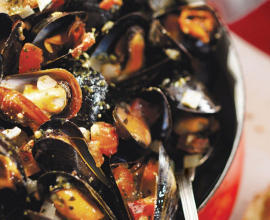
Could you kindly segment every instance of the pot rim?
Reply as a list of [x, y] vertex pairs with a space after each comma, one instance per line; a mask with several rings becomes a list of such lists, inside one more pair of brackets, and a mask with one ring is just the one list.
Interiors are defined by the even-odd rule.
[[[234, 99], [236, 115], [237, 128], [235, 137], [231, 153], [223, 170], [218, 180], [206, 198], [198, 208], [198, 212], [205, 207], [209, 201], [213, 196], [217, 190], [221, 185], [225, 177], [228, 172], [235, 157], [242, 136], [243, 130], [245, 110], [245, 96], [244, 79], [242, 70], [239, 59], [234, 46], [231, 41], [228, 34], [227, 30], [224, 30], [224, 35], [225, 33], [229, 44], [229, 48], [227, 65], [229, 66], [230, 73], [232, 77], [234, 77], [235, 82], [234, 89], [235, 93], [234, 95]], [[226, 29], [226, 25], [223, 25], [224, 29]]]

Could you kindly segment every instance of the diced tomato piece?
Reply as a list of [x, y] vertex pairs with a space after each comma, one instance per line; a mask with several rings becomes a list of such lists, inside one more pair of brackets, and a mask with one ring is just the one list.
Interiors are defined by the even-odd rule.
[[[82, 38], [82, 42], [73, 49], [71, 54], [72, 54], [73, 57], [77, 57], [81, 55], [81, 53], [88, 50], [95, 42], [95, 37], [93, 33], [87, 32], [86, 34], [85, 32]], [[80, 37], [74, 33], [74, 39], [75, 39]]]
[[104, 162], [104, 158], [101, 152], [100, 151], [100, 147], [99, 149], [100, 143], [99, 141], [90, 141], [88, 145], [89, 150], [95, 161], [97, 167], [101, 167], [101, 166]]
[[194, 10], [184, 9], [181, 13], [181, 14], [178, 21], [181, 29], [185, 34], [189, 34], [205, 43], [209, 43], [210, 39], [210, 36], [214, 29], [215, 25], [215, 21], [213, 16], [209, 11], [199, 10]]
[[132, 174], [129, 169], [121, 165], [120, 164], [117, 168], [113, 169], [114, 178], [115, 178], [117, 185], [123, 198], [126, 199], [131, 198], [135, 190], [134, 187], [134, 179]]
[[91, 141], [97, 141], [101, 144], [99, 144], [99, 148], [102, 154], [104, 154], [108, 156], [113, 154], [117, 152], [118, 140], [118, 135], [116, 131], [116, 129], [113, 125], [103, 122], [98, 122], [93, 124], [90, 130], [91, 132]]
[[65, 0], [52, 0], [53, 4], [51, 8], [49, 9], [55, 9], [59, 7], [65, 3]]
[[25, 171], [26, 177], [30, 176], [40, 171], [40, 169], [33, 157], [32, 152], [32, 148], [34, 144], [34, 142], [35, 141], [31, 140], [29, 142], [19, 148], [19, 152], [18, 153], [23, 165]]
[[99, 8], [106, 10], [110, 10], [111, 9], [113, 5], [117, 5], [121, 6], [123, 4], [122, 0], [104, 0], [99, 4]]
[[22, 151], [18, 153], [20, 154], [19, 155], [21, 159], [25, 172], [25, 173], [27, 177], [32, 175], [40, 171], [40, 169], [36, 163], [33, 157], [32, 153], [28, 152], [24, 152]]
[[132, 216], [134, 220], [144, 219], [151, 220], [154, 218], [155, 203], [156, 199], [154, 196], [150, 196], [133, 202], [129, 202], [127, 203]]
[[26, 43], [23, 48], [20, 55], [19, 66], [19, 73], [23, 73], [35, 71], [39, 70], [41, 66], [41, 64], [44, 60], [43, 55], [42, 57], [43, 52], [41, 49], [30, 43]]

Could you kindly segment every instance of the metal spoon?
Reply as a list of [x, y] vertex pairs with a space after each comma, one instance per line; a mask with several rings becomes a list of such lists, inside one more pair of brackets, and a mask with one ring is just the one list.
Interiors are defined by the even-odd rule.
[[185, 218], [187, 220], [198, 220], [198, 215], [193, 190], [192, 183], [195, 177], [195, 175], [196, 167], [199, 166], [206, 161], [212, 152], [214, 147], [210, 147], [205, 155], [198, 162], [198, 163], [193, 166], [185, 168], [184, 172], [177, 171], [175, 174], [178, 183], [179, 189], [179, 193]]

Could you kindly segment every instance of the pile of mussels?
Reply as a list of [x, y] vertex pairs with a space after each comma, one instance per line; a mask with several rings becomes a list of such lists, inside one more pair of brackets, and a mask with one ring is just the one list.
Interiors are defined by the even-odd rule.
[[182, 170], [195, 162], [184, 159], [187, 155], [196, 160], [200, 159], [214, 143], [219, 129], [219, 122], [216, 118], [216, 114], [221, 109], [208, 89], [215, 81], [215, 72], [207, 57], [218, 47], [219, 40], [223, 33], [222, 27], [213, 10], [203, 3], [177, 0], [62, 0], [34, 1], [6, 1], [2, 3], [0, 17], [0, 69], [1, 73], [0, 92], [0, 113], [1, 117], [0, 152], [0, 219], [169, 219], [173, 219], [178, 211], [179, 199], [177, 185], [174, 176], [174, 169]]

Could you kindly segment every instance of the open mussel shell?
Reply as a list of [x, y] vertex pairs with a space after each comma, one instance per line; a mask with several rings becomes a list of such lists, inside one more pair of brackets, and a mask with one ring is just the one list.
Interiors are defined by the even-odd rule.
[[155, 124], [151, 126], [150, 131], [151, 129], [152, 140], [158, 140], [165, 141], [170, 136], [172, 127], [172, 119], [170, 106], [166, 97], [162, 91], [158, 88], [154, 87], [150, 87], [150, 88], [142, 90], [136, 97], [140, 98], [146, 101], [151, 105], [152, 104], [157, 106], [160, 108], [161, 114], [159, 118], [155, 123]]
[[2, 60], [2, 64], [1, 62], [2, 67], [1, 78], [8, 75], [17, 74], [19, 71], [19, 62], [20, 54], [21, 50], [22, 50], [24, 37], [23, 34], [22, 22], [17, 22], [13, 28], [13, 22], [9, 16], [3, 13], [0, 13], [1, 30], [0, 39], [0, 45]]
[[66, 119], [62, 119], [56, 118], [55, 119], [51, 119], [51, 120], [46, 122], [40, 126], [39, 131], [41, 131], [43, 135], [49, 134], [53, 132], [54, 133], [63, 133], [67, 135], [68, 137], [78, 139], [84, 139], [84, 137], [77, 125], [70, 121]]
[[[221, 34], [222, 34], [222, 29], [217, 17], [214, 11], [208, 6], [204, 2], [199, 4], [194, 4], [172, 7], [166, 10], [161, 10], [155, 14], [155, 18], [160, 22], [161, 26], [165, 30], [164, 34], [170, 37], [175, 44], [185, 48], [194, 56], [203, 56], [207, 54], [216, 48], [215, 45], [217, 44]], [[178, 19], [183, 11], [188, 14], [185, 19], [190, 23], [194, 19], [203, 19], [196, 22], [201, 22], [201, 24], [197, 23], [200, 29], [205, 25], [202, 24], [203, 20], [210, 19], [212, 23], [213, 29], [208, 33], [209, 37], [209, 41], [205, 42], [197, 36], [193, 36], [192, 31], [189, 31], [187, 34], [180, 28]], [[174, 33], [170, 33], [169, 30], [166, 26], [166, 22], [171, 28]], [[169, 16], [175, 17], [171, 19], [168, 19]], [[207, 31], [206, 27], [203, 31]]]
[[[91, 186], [84, 181], [75, 176], [69, 174], [64, 172], [47, 172], [38, 179], [37, 190], [42, 199], [52, 198], [53, 193], [58, 191], [62, 189], [79, 191], [85, 197], [89, 198], [96, 204], [96, 208], [100, 210], [102, 214], [107, 216], [107, 218], [116, 220], [117, 219], [112, 212], [110, 208], [103, 200], [99, 194], [99, 192], [94, 190]], [[73, 207], [72, 211], [76, 214], [81, 208], [79, 203], [76, 204], [76, 195], [72, 200], [67, 203]], [[64, 201], [63, 205], [64, 204], [68, 201]], [[89, 219], [92, 217], [88, 215]], [[88, 210], [83, 210], [86, 212]]]
[[[58, 120], [53, 120], [52, 122], [48, 122], [43, 125], [41, 132], [44, 136], [37, 140], [34, 145], [32, 150], [33, 156], [43, 171], [47, 172], [52, 171], [61, 171], [76, 175], [90, 185], [94, 190], [98, 192], [101, 197], [111, 209], [117, 219], [128, 219], [128, 214], [119, 198], [118, 193], [112, 185], [101, 169], [96, 167], [94, 159], [89, 152], [87, 144], [79, 130], [80, 129], [76, 129], [76, 125], [71, 122]], [[59, 128], [63, 129], [65, 136], [68, 140], [59, 139], [61, 132]], [[68, 134], [70, 138], [67, 137]]]
[[67, 84], [71, 91], [71, 97], [67, 105], [63, 111], [56, 115], [55, 115], [51, 117], [66, 118], [71, 118], [75, 116], [79, 110], [81, 106], [82, 98], [81, 90], [77, 81], [72, 74], [71, 74], [67, 71], [63, 69], [48, 69], [50, 70], [45, 70], [36, 72], [21, 74], [14, 75], [5, 77], [2, 81], [0, 85], [3, 87], [10, 89], [15, 90], [21, 93], [23, 93], [26, 84], [30, 84], [38, 81], [39, 77], [44, 76], [48, 76], [58, 82], [62, 81], [66, 83], [68, 83]]
[[[155, 140], [160, 141], [165, 141], [170, 135], [172, 127], [171, 112], [169, 104], [166, 97], [160, 89], [153, 87], [151, 87], [142, 91], [135, 96], [133, 100], [137, 98], [141, 99], [145, 102], [144, 107], [150, 109], [154, 113], [156, 118], [151, 126], [144, 122], [139, 120], [132, 112], [132, 110], [129, 105], [125, 102], [120, 102], [115, 108], [113, 112], [114, 121], [120, 135], [124, 139], [129, 140], [129, 139], [136, 143], [135, 146], [140, 146], [146, 149], [149, 149], [149, 145]], [[142, 126], [139, 128], [134, 127], [133, 124], [134, 122], [141, 123]], [[149, 115], [149, 112], [143, 112], [143, 110], [140, 114], [144, 115], [148, 114], [150, 118], [153, 115]], [[146, 132], [142, 133], [144, 129]], [[148, 119], [142, 119], [147, 120]]]
[[92, 124], [98, 120], [98, 119], [107, 108], [106, 102], [108, 90], [108, 86], [104, 78], [101, 73], [92, 69], [87, 63], [87, 59], [82, 55], [79, 60], [74, 58], [69, 54], [57, 59], [45, 65], [42, 69], [53, 68], [61, 68], [65, 69], [74, 75], [80, 86], [82, 93], [82, 101], [80, 110], [75, 117], [72, 118], [72, 121], [77, 125], [81, 127], [89, 128]]
[[[111, 161], [112, 170], [119, 165], [126, 167], [128, 167], [129, 171], [134, 177], [134, 192], [132, 193], [132, 197], [129, 193], [124, 199], [128, 204], [134, 215], [134, 210], [136, 210], [136, 203], [137, 199], [142, 199], [152, 195], [155, 199], [155, 203], [154, 208], [153, 219], [173, 219], [178, 207], [179, 196], [177, 192], [177, 186], [170, 159], [166, 153], [160, 141], [157, 144], [157, 154], [153, 152], [140, 158], [135, 161], [131, 161], [122, 163]], [[158, 170], [153, 172], [155, 172], [155, 178], [151, 180], [151, 171], [156, 169]], [[122, 191], [125, 192], [125, 187], [122, 185], [120, 185]], [[145, 171], [149, 176], [145, 176]], [[139, 214], [142, 210], [137, 210]], [[146, 166], [148, 167], [146, 172]], [[144, 179], [145, 177], [149, 179]]]
[[1, 42], [3, 39], [7, 39], [9, 36], [12, 30], [13, 21], [12, 20], [9, 15], [4, 13], [0, 13], [0, 19], [1, 23], [0, 24], [2, 25], [0, 25], [2, 32], [1, 30], [0, 37]]
[[203, 113], [210, 114], [217, 113], [222, 108], [216, 102], [206, 87], [193, 76], [191, 75], [180, 75], [180, 74], [173, 79], [166, 82], [162, 85], [162, 88], [167, 97], [171, 100], [176, 108], [185, 111], [195, 113]]
[[[143, 87], [147, 86], [158, 76], [159, 72], [159, 68], [169, 62], [170, 60], [164, 53], [161, 48], [153, 47], [148, 40], [149, 24], [149, 20], [144, 16], [140, 13], [131, 13], [120, 18], [109, 31], [109, 33], [104, 36], [91, 55], [91, 64], [93, 69], [100, 71], [106, 62], [114, 52], [115, 47], [120, 38], [126, 34], [128, 30], [131, 31], [132, 27], [137, 28], [144, 32], [144, 42], [145, 46], [144, 51], [145, 60], [140, 69], [133, 72], [129, 74], [122, 74], [117, 77], [112, 77], [112, 81], [110, 83], [110, 93], [117, 94], [114, 96], [122, 96], [124, 95], [122, 91], [125, 91], [125, 94], [134, 92], [139, 90]], [[131, 39], [127, 38], [126, 40]]]
[[26, 178], [23, 166], [17, 153], [14, 144], [4, 135], [0, 132], [0, 168], [1, 172], [0, 179], [0, 219], [14, 219], [19, 216], [23, 213], [23, 208], [26, 201], [27, 194], [26, 187]]
[[159, 145], [159, 169], [158, 173], [157, 192], [157, 202], [155, 211], [155, 215], [154, 219], [172, 219], [176, 212], [178, 207], [178, 203], [179, 197], [178, 193], [177, 186], [173, 170], [171, 166], [170, 159], [167, 154], [162, 144], [160, 142]]
[[[87, 18], [87, 14], [84, 12], [68, 12], [70, 13], [62, 12], [56, 12], [47, 18], [42, 20], [38, 23], [32, 28], [30, 36], [32, 36], [32, 39], [27, 39], [30, 41], [35, 45], [43, 50], [44, 62], [44, 63], [48, 62], [68, 53], [70, 48], [68, 47], [70, 46], [65, 47], [64, 45], [58, 48], [57, 52], [48, 52], [45, 46], [45, 40], [54, 36], [58, 34], [62, 34], [74, 23], [80, 21], [84, 22]], [[65, 36], [62, 37], [62, 41], [65, 41]], [[68, 42], [64, 42], [62, 43], [67, 43], [68, 45]]]

